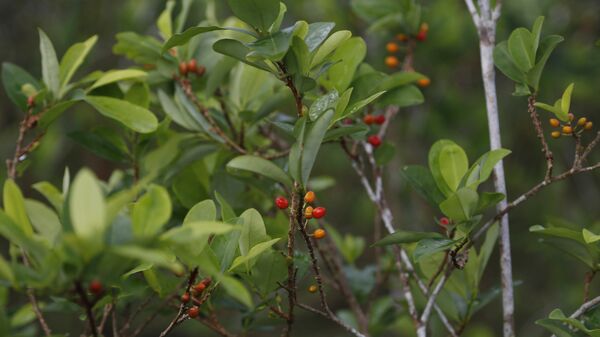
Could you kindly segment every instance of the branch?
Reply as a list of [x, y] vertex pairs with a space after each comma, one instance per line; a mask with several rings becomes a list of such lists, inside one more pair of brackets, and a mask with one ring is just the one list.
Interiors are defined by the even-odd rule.
[[[164, 337], [168, 335], [177, 325], [183, 321], [186, 315], [184, 315], [185, 303], [181, 302], [178, 311], [176, 315], [166, 328], [160, 333], [159, 337]], [[191, 288], [195, 281], [197, 277], [198, 273], [198, 269], [196, 266], [190, 273], [187, 284], [185, 292], [189, 293]]]
[[537, 135], [539, 139], [542, 146], [542, 153], [544, 154], [546, 161], [546, 173], [545, 180], [551, 179], [553, 168], [553, 155], [551, 151], [548, 146], [540, 119], [535, 106], [536, 100], [536, 95], [531, 95], [528, 100], [528, 110]]
[[308, 305], [301, 303], [296, 304], [301, 308], [306, 310], [320, 315], [330, 320], [346, 330], [354, 335], [354, 336], [359, 337], [368, 337], [363, 334], [354, 328], [347, 325], [340, 320], [337, 316], [323, 312]]
[[[576, 319], [592, 308], [599, 304], [600, 304], [600, 296], [598, 296], [588, 301], [583, 304], [574, 312], [569, 317], [569, 318], [574, 319]], [[550, 337], [556, 337], [555, 333]]]
[[296, 228], [302, 221], [303, 214], [302, 213], [302, 204], [300, 190], [300, 186], [296, 181], [293, 186], [291, 209], [289, 217], [288, 242], [287, 248], [288, 278], [287, 286], [285, 288], [288, 293], [288, 304], [287, 323], [282, 332], [282, 336], [289, 336], [291, 332], [294, 321], [294, 307], [296, 303], [296, 286], [295, 282], [296, 276], [296, 269], [294, 263], [294, 248]]
[[80, 281], [75, 281], [75, 287], [76, 291], [80, 297], [83, 306], [86, 312], [87, 319], [89, 323], [89, 326], [94, 337], [98, 337], [99, 336], [96, 325], [94, 315], [92, 310], [93, 306], [89, 300], [87, 296], [86, 291], [84, 290]]

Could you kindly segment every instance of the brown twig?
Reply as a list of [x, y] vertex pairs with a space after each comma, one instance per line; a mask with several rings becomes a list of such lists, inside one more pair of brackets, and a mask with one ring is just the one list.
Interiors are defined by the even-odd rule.
[[295, 282], [296, 274], [296, 270], [294, 262], [294, 249], [296, 228], [301, 224], [303, 215], [302, 214], [301, 189], [299, 183], [295, 181], [292, 193], [292, 199], [289, 217], [288, 242], [287, 247], [287, 261], [288, 277], [286, 289], [288, 293], [288, 309], [286, 325], [283, 330], [281, 336], [289, 336], [291, 332], [294, 321], [294, 307], [296, 303], [296, 286]]
[[[168, 335], [177, 325], [183, 321], [181, 317], [184, 317], [185, 303], [182, 302], [179, 306], [178, 311], [176, 315], [165, 329], [160, 333], [159, 337], [164, 337]], [[197, 277], [198, 273], [198, 268], [196, 267], [190, 272], [185, 293], [189, 293], [191, 288], [195, 281]]]
[[549, 180], [551, 178], [553, 169], [553, 154], [549, 148], [545, 136], [544, 131], [535, 106], [536, 100], [535, 94], [528, 97], [528, 111], [538, 138], [541, 144], [541, 150], [544, 155], [546, 162], [546, 171], [545, 180]]
[[584, 283], [584, 288], [583, 301], [584, 303], [588, 301], [589, 299], [589, 292], [591, 283], [596, 273], [596, 271], [590, 271], [585, 274]]
[[95, 317], [93, 313], [93, 305], [90, 301], [88, 297], [86, 292], [83, 287], [81, 281], [75, 281], [75, 288], [80, 298], [82, 306], [85, 310], [87, 318], [91, 332], [94, 337], [98, 337], [99, 336], [95, 321]]
[[286, 65], [282, 62], [278, 62], [277, 65], [281, 72], [282, 80], [290, 90], [295, 100], [298, 118], [303, 116], [303, 110], [302, 95], [296, 87], [293, 81], [293, 77], [287, 73]]

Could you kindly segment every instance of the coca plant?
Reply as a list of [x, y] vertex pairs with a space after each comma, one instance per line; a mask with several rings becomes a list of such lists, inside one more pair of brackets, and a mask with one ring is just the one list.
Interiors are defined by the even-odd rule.
[[[498, 219], [550, 184], [600, 167], [591, 160], [592, 151], [600, 139], [588, 117], [576, 118], [570, 111], [572, 84], [554, 106], [537, 102], [542, 71], [552, 51], [563, 38], [552, 36], [540, 39], [543, 19], [537, 20], [532, 31], [520, 27], [493, 51], [497, 67], [517, 84], [516, 94], [529, 95], [528, 110], [546, 159], [547, 171], [542, 181], [498, 211], [492, 209], [507, 196], [481, 188], [510, 150], [493, 149], [471, 162], [459, 144], [443, 139], [431, 145], [427, 166], [407, 165], [400, 173], [437, 211], [435, 231], [427, 222], [419, 232], [399, 230], [386, 197], [384, 173], [396, 147], [384, 137], [399, 109], [423, 103], [421, 89], [430, 85], [430, 79], [414, 70], [413, 52], [427, 37], [428, 25], [423, 20], [421, 6], [412, 1], [353, 1], [354, 10], [371, 25], [370, 31], [387, 31], [396, 37], [386, 45], [388, 74], [365, 62], [367, 47], [363, 39], [328, 22], [309, 23], [302, 21], [283, 27], [286, 5], [276, 0], [227, 0], [233, 16], [220, 22], [209, 5], [204, 22], [184, 30], [191, 0], [182, 0], [177, 14], [175, 0], [170, 0], [156, 22], [160, 36], [121, 32], [112, 51], [134, 63], [130, 68], [77, 74], [98, 39], [94, 36], [69, 48], [59, 60], [49, 37], [40, 29], [41, 81], [14, 64], [3, 63], [2, 80], [9, 97], [23, 113], [14, 155], [8, 159], [0, 216], [0, 234], [10, 246], [0, 257], [0, 336], [65, 336], [71, 332], [47, 319], [47, 315], [82, 316], [82, 335], [138, 336], [158, 316], [166, 323], [156, 334], [165, 337], [186, 321], [196, 321], [224, 337], [263, 331], [289, 337], [309, 314], [334, 322], [342, 331], [357, 336], [379, 336], [387, 333], [460, 336], [472, 317], [495, 297], [497, 289], [484, 289], [479, 285], [498, 237]], [[28, 159], [57, 119], [84, 103], [115, 122], [110, 126], [75, 132], [69, 136], [88, 150], [128, 169], [114, 170], [108, 181], [101, 181], [86, 167], [72, 176], [67, 168], [61, 188], [44, 181], [31, 186], [38, 193], [25, 196], [16, 182], [27, 173]], [[319, 191], [329, 184], [311, 173], [323, 143], [343, 150], [378, 215], [373, 232], [388, 231], [375, 243], [349, 233], [327, 214], [327, 200], [319, 199]], [[537, 323], [562, 336], [595, 335], [594, 306], [599, 300], [586, 297], [582, 308], [570, 317], [557, 310]], [[598, 234], [535, 225], [531, 231], [575, 242], [583, 253], [577, 256], [596, 273]], [[574, 158], [571, 169], [555, 174], [548, 136], [575, 143]], [[549, 134], [537, 113], [537, 107], [552, 112]], [[367, 266], [355, 263], [368, 249], [377, 252]], [[341, 293], [345, 305], [330, 307], [329, 294]]]

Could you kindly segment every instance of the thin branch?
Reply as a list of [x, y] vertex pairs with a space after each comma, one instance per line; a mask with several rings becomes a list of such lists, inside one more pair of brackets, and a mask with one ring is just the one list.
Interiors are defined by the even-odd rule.
[[536, 95], [531, 95], [528, 100], [528, 110], [538, 138], [542, 146], [542, 152], [546, 160], [546, 171], [545, 180], [551, 179], [553, 168], [553, 155], [547, 143], [541, 121], [540, 120], [535, 106], [536, 100]]
[[86, 292], [82, 286], [81, 281], [75, 281], [75, 288], [81, 300], [83, 306], [86, 312], [87, 319], [93, 336], [98, 337], [99, 336], [95, 321], [95, 317], [93, 313], [93, 304], [89, 300]]
[[296, 277], [296, 270], [294, 262], [294, 249], [296, 228], [299, 227], [303, 217], [300, 186], [296, 181], [292, 193], [292, 199], [289, 218], [289, 220], [287, 254], [288, 272], [288, 279], [286, 289], [288, 293], [288, 309], [286, 326], [284, 328], [281, 335], [285, 337], [290, 335], [294, 321], [294, 309], [296, 302], [296, 285], [295, 281]]
[[[599, 304], [600, 304], [600, 296], [598, 296], [588, 301], [583, 304], [574, 312], [568, 317], [575, 320], [586, 312]], [[557, 336], [553, 334], [551, 337], [555, 337]]]
[[589, 292], [591, 283], [596, 273], [596, 271], [590, 271], [586, 273], [584, 280], [584, 292], [583, 301], [584, 303], [588, 301], [589, 299]]
[[[184, 313], [185, 307], [185, 303], [182, 302], [179, 306], [178, 311], [176, 315], [165, 329], [160, 333], [159, 337], [164, 337], [168, 335], [177, 325], [183, 321], [181, 317], [185, 317]], [[189, 293], [198, 275], [198, 269], [196, 266], [190, 273], [187, 284], [185, 292]]]

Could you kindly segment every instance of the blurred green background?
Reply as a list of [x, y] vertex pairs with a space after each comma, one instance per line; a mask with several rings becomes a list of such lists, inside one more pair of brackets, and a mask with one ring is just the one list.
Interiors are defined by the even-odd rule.
[[[426, 8], [425, 17], [430, 26], [429, 39], [416, 50], [415, 69], [432, 78], [432, 86], [423, 90], [427, 101], [424, 105], [402, 111], [394, 122], [388, 139], [397, 144], [397, 153], [387, 171], [387, 188], [398, 226], [413, 229], [436, 229], [432, 218], [439, 215], [408, 187], [399, 174], [399, 169], [405, 164], [425, 164], [429, 147], [437, 139], [449, 137], [465, 148], [472, 161], [489, 147], [480, 71], [477, 36], [463, 2], [459, 0], [422, 1]], [[554, 219], [566, 219], [578, 226], [600, 226], [600, 174], [596, 172], [553, 185], [510, 214], [513, 247], [514, 277], [522, 283], [515, 289], [517, 335], [531, 337], [547, 335], [534, 321], [547, 315], [554, 308], [559, 307], [569, 313], [581, 303], [585, 267], [541, 242], [527, 230], [531, 225], [548, 223]], [[126, 61], [113, 55], [111, 51], [116, 32], [127, 31], [155, 34], [154, 22], [166, 2], [158, 0], [85, 1], [81, 0], [0, 0], [0, 60], [15, 63], [40, 77], [37, 27], [43, 28], [53, 41], [60, 56], [69, 45], [95, 34], [99, 34], [99, 41], [86, 65], [87, 69], [107, 70], [127, 66]], [[600, 36], [600, 0], [505, 0], [498, 31], [498, 41], [505, 40], [512, 29], [521, 26], [529, 27], [538, 15], [546, 16], [544, 34], [559, 34], [566, 38], [549, 60], [542, 82], [540, 101], [554, 101], [571, 81], [576, 83], [572, 112], [577, 116], [585, 116], [600, 127], [600, 48], [594, 45]], [[512, 83], [499, 73], [497, 77], [503, 146], [514, 151], [505, 162], [510, 200], [514, 198], [542, 179], [545, 164], [527, 114], [526, 98], [512, 96]], [[112, 163], [90, 154], [65, 135], [72, 131], [87, 129], [105, 121], [87, 110], [79, 108], [70, 111], [50, 130], [42, 146], [32, 157], [32, 164], [28, 173], [20, 182], [22, 188], [42, 179], [60, 184], [65, 165], [73, 172], [88, 165], [102, 178], [107, 178], [114, 167]], [[316, 173], [333, 177], [338, 183], [318, 196], [328, 207], [331, 221], [341, 232], [366, 236], [372, 242], [373, 209], [340, 147], [328, 144], [322, 151]], [[368, 60], [383, 70], [384, 46], [399, 31], [379, 35], [367, 33], [368, 25], [351, 12], [349, 0], [287, 0], [288, 12], [286, 20], [334, 21], [339, 29], [350, 29], [367, 40], [369, 47]], [[0, 158], [7, 158], [12, 153], [20, 116], [2, 90], [0, 94]], [[464, 336], [501, 336], [501, 302], [497, 299], [476, 316]], [[336, 327], [311, 314], [301, 312], [303, 324], [297, 324], [296, 336], [346, 335]], [[572, 156], [572, 144], [568, 139], [550, 140], [559, 170], [565, 167]], [[499, 285], [496, 251], [487, 272], [482, 288], [488, 289]], [[187, 27], [202, 20], [204, 0], [196, 0]], [[186, 323], [172, 336], [199, 336], [198, 324]], [[166, 324], [159, 318], [144, 335], [155, 336], [156, 330]], [[216, 0], [220, 19], [229, 16], [223, 0]], [[592, 283], [591, 296], [600, 295], [600, 278]], [[67, 331], [69, 324], [64, 318], [51, 315], [51, 320], [62, 324]], [[397, 331], [389, 336], [410, 336], [408, 331]], [[600, 160], [599, 148], [592, 157], [594, 161]], [[366, 254], [358, 264], [368, 261], [370, 254]], [[37, 197], [33, 191], [25, 189], [29, 196]], [[333, 299], [334, 308], [342, 304]], [[548, 116], [540, 111], [545, 122]]]

